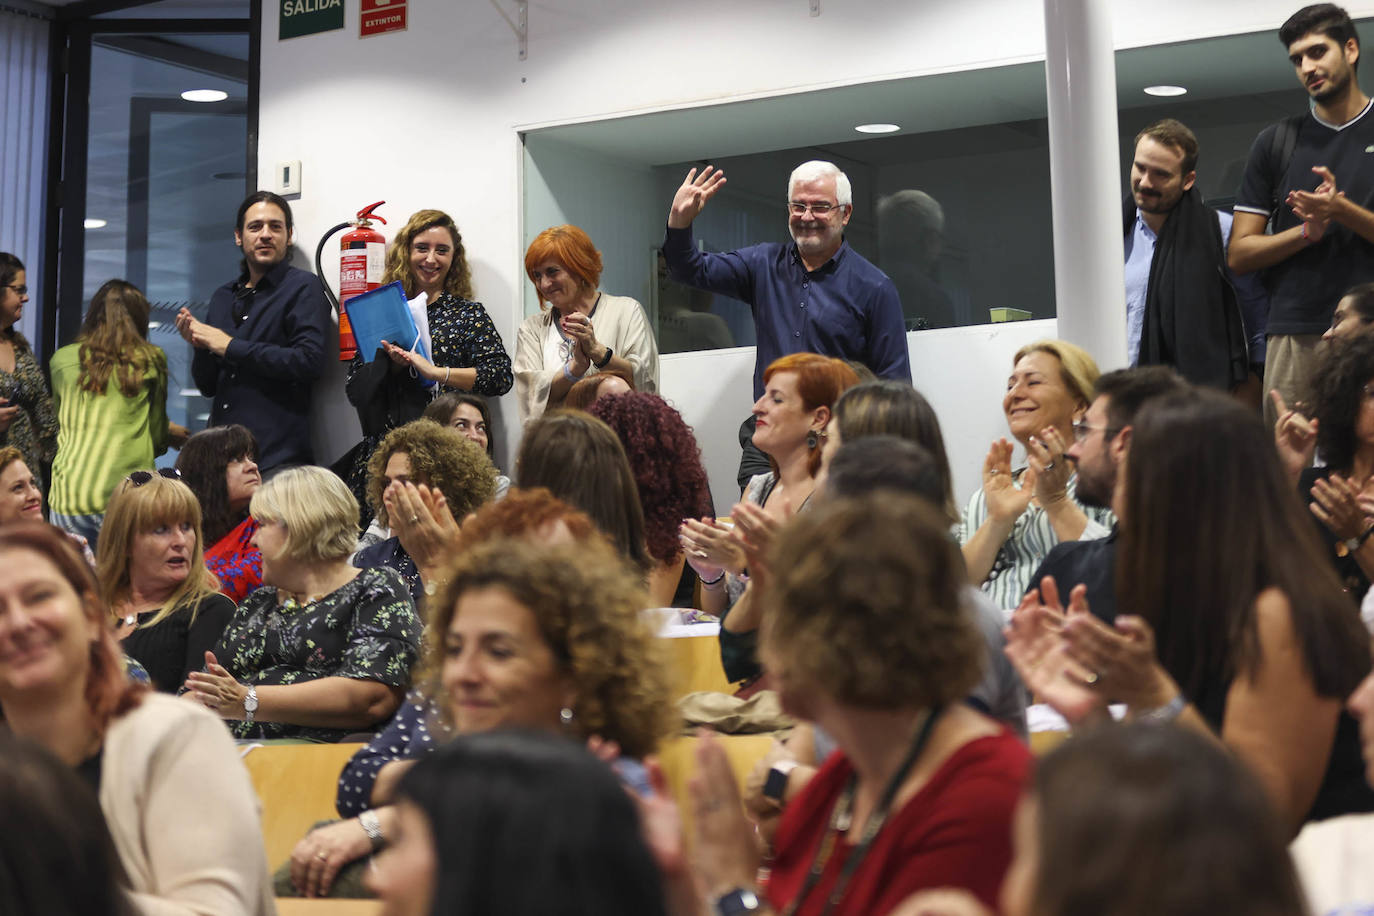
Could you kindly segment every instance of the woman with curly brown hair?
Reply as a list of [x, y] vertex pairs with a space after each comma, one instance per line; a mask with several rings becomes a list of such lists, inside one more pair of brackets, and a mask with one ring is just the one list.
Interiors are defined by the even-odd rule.
[[[605, 759], [610, 759], [629, 785], [642, 789], [644, 776], [636, 760], [652, 752], [672, 727], [666, 669], [653, 636], [639, 615], [645, 601], [642, 589], [604, 538], [591, 530], [585, 515], [563, 506], [551, 517], [547, 493], [527, 496], [517, 489], [505, 500], [487, 507], [470, 523], [480, 529], [499, 530], [519, 519], [538, 525], [519, 534], [466, 547], [445, 571], [444, 583], [429, 603], [424, 664], [416, 679], [423, 695], [413, 697], [400, 714], [410, 718], [390, 734], [410, 733], [406, 758], [420, 757], [446, 736], [514, 727], [548, 730], [584, 740]], [[327, 894], [341, 867], [380, 847], [395, 832], [394, 787], [411, 761], [394, 757], [373, 773], [361, 815], [308, 833], [292, 853], [291, 872], [296, 889], [306, 897]], [[359, 793], [348, 791], [346, 770], [340, 788], [340, 813], [357, 810]], [[384, 746], [390, 738], [384, 732], [368, 749]], [[437, 702], [437, 714], [429, 709], [426, 695]]]
[[165, 352], [147, 340], [151, 305], [140, 290], [121, 279], [105, 282], [92, 299], [77, 340], [54, 353], [50, 365], [59, 422], [58, 442], [49, 501], [54, 523], [86, 538], [94, 550], [106, 508], [115, 486], [131, 472], [152, 467], [155, 458], [186, 439], [186, 429], [167, 420], [166, 407], [168, 372]]
[[[390, 520], [383, 493], [395, 481], [410, 481], [426, 485], [442, 494], [456, 518], [461, 519], [492, 498], [496, 487], [496, 470], [484, 451], [457, 431], [426, 419], [419, 419], [389, 432], [374, 452], [369, 462], [368, 500], [380, 527], [389, 528]], [[407, 583], [416, 608], [420, 606], [425, 591], [419, 570], [397, 536], [393, 535], [378, 543], [366, 547], [354, 555], [353, 564], [359, 568], [388, 567], [400, 573]]]
[[706, 474], [702, 465], [700, 450], [692, 432], [678, 411], [656, 394], [629, 392], [598, 398], [588, 411], [613, 429], [623, 445], [635, 479], [644, 515], [647, 550], [654, 563], [649, 572], [650, 600], [658, 607], [671, 607], [684, 565], [684, 554], [677, 532], [685, 519], [712, 515], [713, 509]]
[[1328, 351], [1319, 362], [1312, 382], [1315, 399], [1316, 442], [1326, 466], [1301, 470], [1297, 489], [1317, 521], [1317, 528], [1347, 591], [1357, 603], [1368, 592], [1374, 571], [1374, 524], [1365, 505], [1374, 505], [1374, 336], [1350, 335]]
[[[980, 637], [961, 600], [964, 569], [941, 512], [916, 497], [886, 492], [853, 499], [827, 499], [783, 529], [767, 555], [772, 585], [766, 592], [760, 650], [787, 712], [832, 734], [839, 748], [783, 811], [777, 828], [764, 913], [847, 916], [886, 913], [921, 888], [961, 886], [992, 907], [1011, 857], [1011, 818], [1030, 768], [1030, 751], [1004, 727], [962, 702], [978, 678], [983, 649]], [[701, 773], [692, 788], [699, 880], [723, 913], [754, 897], [760, 853], [722, 747], [705, 740], [698, 754]]]
[[431, 208], [414, 213], [389, 246], [383, 283], [401, 282], [408, 300], [425, 295], [423, 311], [417, 314], [423, 347], [412, 348], [413, 341], [390, 341], [377, 354], [360, 354], [350, 365], [346, 387], [348, 398], [357, 410], [365, 438], [358, 452], [350, 484], [357, 494], [364, 485], [363, 467], [380, 437], [390, 430], [420, 417], [433, 397], [449, 391], [463, 391], [491, 397], [504, 395], [514, 384], [509, 353], [482, 303], [474, 301], [471, 274], [459, 229], [448, 214]]

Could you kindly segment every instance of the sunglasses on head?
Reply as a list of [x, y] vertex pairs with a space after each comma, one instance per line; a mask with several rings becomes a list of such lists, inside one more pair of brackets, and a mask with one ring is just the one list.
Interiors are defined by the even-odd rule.
[[181, 480], [182, 476], [179, 470], [172, 468], [158, 468], [155, 472], [143, 470], [133, 472], [126, 479], [135, 487], [140, 487], [152, 480], [154, 475], [173, 480]]

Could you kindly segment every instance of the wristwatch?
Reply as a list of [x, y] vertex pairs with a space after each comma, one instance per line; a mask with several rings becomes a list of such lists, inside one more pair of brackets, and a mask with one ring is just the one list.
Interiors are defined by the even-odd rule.
[[778, 761], [770, 768], [762, 789], [762, 795], [770, 799], [780, 807], [784, 804], [785, 793], [790, 772], [797, 766], [796, 760], [784, 759]]
[[379, 818], [375, 811], [370, 809], [362, 812], [357, 818], [371, 844], [373, 853], [377, 851], [386, 843], [381, 827]]
[[595, 368], [601, 369], [608, 365], [614, 354], [614, 350], [609, 346], [605, 346], [605, 354], [602, 360], [593, 363], [597, 367]]
[[714, 912], [719, 916], [738, 916], [760, 910], [762, 905], [755, 893], [747, 888], [737, 888], [716, 899], [714, 906]]
[[256, 685], [249, 687], [244, 700], [244, 704], [245, 716], [244, 720], [245, 724], [252, 725], [254, 721], [255, 714], [259, 706], [259, 703], [256, 691]]
[[1374, 533], [1374, 524], [1371, 524], [1363, 533], [1354, 538], [1347, 539], [1342, 542], [1348, 552], [1352, 554], [1360, 548]]

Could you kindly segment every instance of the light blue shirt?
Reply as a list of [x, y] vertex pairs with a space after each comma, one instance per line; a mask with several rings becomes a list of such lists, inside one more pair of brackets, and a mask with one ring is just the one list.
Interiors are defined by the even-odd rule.
[[[1127, 315], [1127, 352], [1131, 367], [1137, 366], [1149, 278], [1158, 236], [1146, 225], [1138, 209], [1132, 232], [1125, 237], [1125, 284]], [[1260, 281], [1258, 273], [1236, 275], [1227, 267], [1226, 272], [1234, 288], [1245, 324], [1250, 362], [1263, 363], [1265, 359], [1268, 295]], [[1228, 249], [1233, 220], [1233, 213], [1215, 210], [1223, 242], [1223, 254]]]
[[1145, 222], [1138, 210], [1131, 234], [1125, 236], [1125, 282], [1127, 317], [1127, 353], [1130, 367], [1137, 366], [1150, 272], [1158, 236]]

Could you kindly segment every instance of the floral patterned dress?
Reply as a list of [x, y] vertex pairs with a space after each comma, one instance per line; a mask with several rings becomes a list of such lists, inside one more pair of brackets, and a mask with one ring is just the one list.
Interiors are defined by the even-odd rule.
[[23, 454], [25, 463], [38, 480], [39, 486], [46, 494], [46, 488], [42, 475], [43, 464], [51, 462], [55, 455], [58, 426], [56, 412], [46, 380], [31, 348], [21, 334], [14, 333], [6, 335], [14, 346], [16, 366], [13, 374], [0, 369], [0, 396], [22, 407], [7, 429], [0, 433], [0, 446], [16, 446]]
[[[376, 681], [391, 687], [408, 687], [411, 669], [418, 657], [422, 627], [402, 578], [386, 567], [362, 570], [353, 580], [326, 596], [308, 604], [278, 603], [278, 589], [268, 586], [252, 592], [238, 608], [213, 651], [217, 659], [242, 683], [253, 685], [293, 685], [330, 676]], [[360, 729], [335, 729], [260, 722], [250, 725], [236, 720], [228, 724], [237, 738], [294, 738], [333, 743]]]

